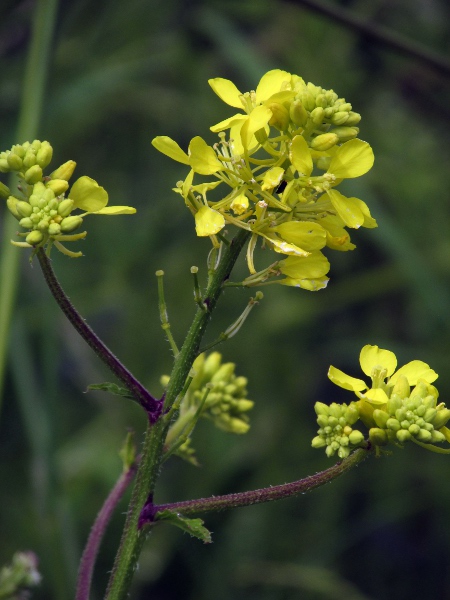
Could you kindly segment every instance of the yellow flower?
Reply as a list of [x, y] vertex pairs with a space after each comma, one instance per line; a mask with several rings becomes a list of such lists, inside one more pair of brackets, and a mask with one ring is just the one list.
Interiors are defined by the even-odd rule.
[[417, 360], [411, 361], [396, 371], [397, 361], [395, 354], [388, 350], [381, 349], [377, 346], [367, 345], [362, 348], [360, 355], [360, 364], [364, 373], [372, 379], [371, 389], [363, 380], [349, 376], [333, 366], [329, 368], [328, 375], [329, 379], [338, 386], [348, 390], [354, 391], [357, 396], [366, 400], [373, 405], [382, 405], [387, 403], [391, 392], [396, 383], [405, 378], [409, 386], [415, 386], [420, 379], [429, 384], [433, 383], [439, 376], [424, 362]]

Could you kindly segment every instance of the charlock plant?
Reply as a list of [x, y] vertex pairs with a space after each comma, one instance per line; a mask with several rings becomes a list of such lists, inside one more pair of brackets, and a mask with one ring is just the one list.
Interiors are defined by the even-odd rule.
[[[76, 600], [87, 599], [100, 542], [117, 503], [134, 478], [135, 483], [123, 533], [106, 594], [108, 600], [126, 599], [144, 541], [150, 529], [161, 521], [172, 524], [208, 543], [211, 536], [201, 520], [191, 515], [280, 499], [319, 487], [357, 465], [371, 453], [379, 454], [386, 445], [404, 446], [408, 440], [433, 451], [450, 452], [437, 444], [450, 440], [450, 432], [446, 425], [450, 415], [432, 383], [438, 376], [422, 361], [413, 361], [395, 372], [396, 360], [392, 352], [366, 345], [361, 352], [361, 368], [372, 380], [371, 386], [330, 366], [329, 377], [334, 383], [356, 394], [357, 399], [345, 404], [318, 402], [315, 407], [320, 430], [311, 444], [342, 460], [326, 470], [294, 482], [251, 491], [158, 505], [153, 498], [163, 462], [176, 455], [197, 466], [199, 462], [191, 441], [197, 422], [204, 418], [227, 433], [244, 434], [250, 429], [249, 414], [255, 403], [247, 397], [247, 378], [237, 373], [235, 363], [223, 361], [220, 353], [207, 351], [239, 332], [252, 309], [264, 298], [260, 291], [250, 298], [241, 315], [207, 347], [200, 344], [225, 286], [251, 287], [278, 284], [317, 291], [327, 287], [329, 267], [328, 250], [347, 251], [355, 249], [347, 229], [378, 226], [364, 201], [343, 195], [337, 188], [342, 181], [364, 175], [374, 165], [371, 145], [358, 138], [360, 115], [332, 90], [325, 90], [283, 70], [266, 72], [253, 92], [241, 93], [232, 82], [218, 77], [209, 81], [211, 88], [225, 103], [241, 111], [210, 128], [220, 139], [211, 146], [201, 137], [193, 137], [186, 152], [168, 136], [157, 136], [152, 143], [162, 153], [190, 168], [185, 179], [176, 184], [174, 191], [193, 216], [197, 236], [210, 238], [206, 285], [201, 289], [198, 267], [191, 267], [196, 313], [181, 348], [177, 344], [171, 330], [164, 294], [164, 272], [157, 271], [160, 320], [173, 355], [172, 371], [162, 378], [163, 396], [153, 396], [105, 345], [77, 312], [58, 282], [49, 258], [52, 247], [73, 258], [82, 254], [68, 250], [63, 243], [82, 240], [87, 232], [77, 232], [87, 215], [132, 215], [136, 209], [126, 206], [108, 206], [108, 192], [86, 175], [69, 185], [76, 164], [71, 160], [45, 175], [52, 158], [52, 146], [47, 142], [26, 142], [0, 153], [0, 171], [18, 174], [17, 192], [0, 183], [0, 193], [22, 230], [17, 233], [24, 241], [11, 241], [16, 246], [30, 248], [40, 264], [49, 289], [71, 324], [116, 376], [121, 384], [106, 382], [89, 386], [135, 400], [142, 408], [148, 423], [141, 454], [137, 457], [130, 434], [121, 452], [124, 470], [101, 509], [91, 531], [80, 564]], [[240, 282], [230, 282], [231, 271], [244, 249], [249, 274]], [[275, 253], [269, 265], [257, 266], [257, 243]], [[193, 182], [197, 177], [207, 177], [207, 181]]]

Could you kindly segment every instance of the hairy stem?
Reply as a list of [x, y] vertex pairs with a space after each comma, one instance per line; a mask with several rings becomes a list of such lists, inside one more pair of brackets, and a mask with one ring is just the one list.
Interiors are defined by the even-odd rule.
[[[165, 419], [159, 419], [152, 428], [147, 429], [142, 455], [135, 486], [121, 542], [107, 591], [106, 599], [111, 600], [123, 600], [127, 597], [132, 578], [146, 535], [144, 529], [139, 527], [141, 514], [144, 505], [151, 503], [163, 455], [164, 442], [170, 422]], [[241, 230], [226, 249], [215, 271], [211, 274], [211, 278], [203, 300], [206, 310], [198, 308], [181, 350], [176, 357], [165, 397], [165, 410], [169, 410], [182, 390], [193, 363], [198, 354], [201, 341], [223, 289], [223, 284], [227, 280], [236, 261], [248, 237], [248, 232]]]
[[101, 340], [84, 320], [72, 304], [60, 285], [52, 268], [50, 259], [47, 257], [43, 248], [39, 248], [36, 253], [44, 275], [45, 280], [53, 296], [63, 312], [79, 334], [94, 351], [97, 355], [136, 398], [147, 412], [151, 423], [155, 422], [161, 412], [162, 402], [154, 398], [145, 388], [120, 361]]

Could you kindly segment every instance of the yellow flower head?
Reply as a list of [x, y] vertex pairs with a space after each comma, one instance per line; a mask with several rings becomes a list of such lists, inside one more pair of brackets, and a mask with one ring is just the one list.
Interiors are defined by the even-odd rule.
[[[226, 104], [240, 111], [209, 129], [219, 134], [219, 142], [211, 146], [199, 136], [192, 138], [186, 153], [174, 140], [166, 136], [157, 136], [152, 143], [157, 150], [190, 168], [188, 176], [174, 188], [194, 216], [197, 236], [209, 236], [214, 246], [218, 245], [218, 237], [226, 236], [225, 227], [235, 226], [251, 233], [247, 254], [247, 261], [250, 274], [242, 283], [247, 286], [275, 283], [317, 290], [326, 286], [329, 264], [321, 250], [326, 247], [341, 251], [349, 251], [355, 248], [346, 229], [370, 228], [378, 226], [366, 204], [358, 198], [345, 196], [336, 189], [342, 180], [362, 176], [371, 169], [374, 159], [371, 145], [357, 138], [360, 115], [352, 111], [352, 106], [332, 90], [325, 90], [283, 70], [276, 69], [264, 74], [254, 91], [242, 93], [234, 83], [221, 77], [209, 80], [210, 87]], [[254, 251], [258, 243], [288, 257], [258, 271], [254, 263]], [[199, 176], [208, 176], [208, 182], [198, 185], [193, 179]], [[218, 196], [218, 186], [227, 188]], [[213, 188], [215, 200], [210, 198]]]

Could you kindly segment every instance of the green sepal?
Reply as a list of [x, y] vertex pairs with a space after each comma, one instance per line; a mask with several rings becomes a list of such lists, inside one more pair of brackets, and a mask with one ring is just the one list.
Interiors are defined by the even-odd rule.
[[127, 434], [125, 441], [120, 451], [119, 450], [119, 455], [122, 460], [123, 464], [123, 470], [126, 472], [132, 467], [135, 462], [136, 458], [136, 447], [134, 443], [134, 432], [130, 430]]
[[177, 527], [190, 534], [191, 536], [196, 537], [205, 543], [212, 543], [211, 532], [203, 525], [204, 521], [199, 518], [192, 519], [183, 516], [170, 510], [164, 510], [157, 513], [156, 518], [157, 521], [165, 521]]

